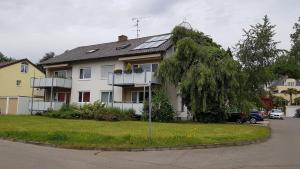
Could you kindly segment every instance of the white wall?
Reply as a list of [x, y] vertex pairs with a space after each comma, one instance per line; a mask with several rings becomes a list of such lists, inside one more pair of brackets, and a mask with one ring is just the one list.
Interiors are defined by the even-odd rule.
[[[123, 62], [116, 60], [112, 60], [110, 61], [94, 61], [78, 63], [72, 65], [72, 82], [71, 99], [71, 103], [78, 103], [79, 91], [90, 91], [90, 102], [92, 103], [100, 99], [100, 91], [109, 91], [113, 90], [111, 85], [107, 85], [107, 79], [101, 79], [101, 66], [104, 65], [114, 65], [114, 69], [123, 69]], [[90, 67], [91, 69], [91, 79], [86, 80], [86, 79], [83, 80], [79, 78], [80, 72], [80, 68], [84, 68], [86, 67]], [[121, 101], [122, 99], [122, 88], [114, 86], [114, 100], [117, 101]]]
[[300, 109], [300, 106], [286, 106], [286, 117], [294, 117], [296, 113], [296, 110], [299, 109]]

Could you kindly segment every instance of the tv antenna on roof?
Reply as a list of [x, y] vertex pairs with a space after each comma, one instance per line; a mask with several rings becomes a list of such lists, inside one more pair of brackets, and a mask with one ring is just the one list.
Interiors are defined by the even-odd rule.
[[135, 17], [131, 19], [133, 20], [131, 21], [135, 22], [134, 27], [136, 27], [136, 38], [139, 38], [140, 32], [141, 31], [140, 28], [140, 21], [143, 19], [149, 18], [147, 17]]

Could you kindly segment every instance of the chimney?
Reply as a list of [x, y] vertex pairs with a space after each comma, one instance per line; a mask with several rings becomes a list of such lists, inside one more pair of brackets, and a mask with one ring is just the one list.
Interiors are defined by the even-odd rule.
[[120, 35], [119, 37], [118, 35], [118, 42], [123, 42], [128, 40], [128, 37], [124, 35]]

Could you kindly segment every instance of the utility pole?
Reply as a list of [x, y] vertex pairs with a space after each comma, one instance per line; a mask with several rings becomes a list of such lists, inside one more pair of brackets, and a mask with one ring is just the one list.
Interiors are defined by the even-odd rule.
[[33, 103], [34, 93], [35, 79], [35, 71], [34, 69], [34, 74], [32, 86], [32, 92], [31, 105], [31, 110], [30, 114], [33, 115]]
[[152, 98], [151, 94], [152, 96], [151, 85], [151, 81], [149, 81], [149, 140], [151, 143], [152, 139]]

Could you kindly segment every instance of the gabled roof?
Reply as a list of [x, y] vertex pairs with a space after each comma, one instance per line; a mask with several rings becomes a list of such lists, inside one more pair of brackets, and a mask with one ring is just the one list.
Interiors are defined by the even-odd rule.
[[19, 62], [19, 60], [16, 60], [12, 61], [0, 62], [0, 68], [8, 66]]
[[17, 60], [5, 62], [0, 62], [0, 69], [1, 69], [8, 66], [16, 64], [22, 62], [26, 62], [32, 65], [36, 68], [42, 72], [44, 72], [42, 70], [29, 60], [27, 58], [23, 59]]
[[[169, 33], [168, 34], [164, 34], [152, 36], [144, 37], [136, 39], [130, 39], [126, 41], [118, 42], [114, 42], [85, 46], [78, 47], [71, 50], [67, 51], [62, 54], [55, 57], [47, 60], [41, 63], [40, 64], [44, 65], [62, 63], [66, 63], [70, 62], [86, 60], [99, 59], [115, 57], [123, 57], [135, 55], [141, 55], [145, 54], [165, 52], [167, 50], [172, 46], [171, 41], [170, 39], [161, 45], [155, 48], [152, 48], [135, 50], [133, 49], [155, 36], [168, 35]], [[125, 46], [128, 45], [125, 49], [122, 49], [122, 46]], [[87, 52], [90, 51], [92, 52]]]

